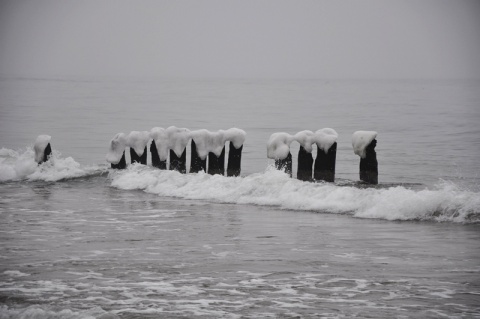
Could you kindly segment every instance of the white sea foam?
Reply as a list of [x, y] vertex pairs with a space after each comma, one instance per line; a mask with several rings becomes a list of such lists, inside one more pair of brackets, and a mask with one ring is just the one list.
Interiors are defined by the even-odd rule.
[[34, 146], [35, 156], [35, 161], [38, 163], [42, 161], [44, 156], [45, 150], [51, 140], [51, 136], [47, 135], [39, 135], [36, 139]]
[[50, 160], [39, 165], [34, 161], [34, 152], [32, 148], [28, 148], [22, 151], [15, 151], [4, 148], [0, 150], [0, 182], [22, 180], [27, 180], [34, 181], [38, 180], [49, 181], [57, 181], [100, 174], [107, 171], [107, 168], [95, 166], [82, 166], [71, 157], [63, 158], [60, 152], [53, 150]]
[[105, 311], [98, 306], [88, 310], [76, 311], [69, 309], [58, 310], [56, 309], [49, 309], [48, 307], [33, 305], [26, 308], [15, 308], [2, 305], [0, 308], [0, 317], [7, 319], [21, 318], [50, 319], [109, 319], [120, 318], [116, 315]]
[[158, 170], [139, 165], [132, 165], [126, 171], [111, 172], [112, 186], [121, 189], [131, 190], [138, 189], [163, 196], [171, 196], [189, 199], [199, 199], [225, 203], [250, 204], [275, 206], [286, 209], [334, 213], [346, 213], [361, 218], [375, 218], [391, 220], [427, 220], [461, 222], [480, 222], [480, 194], [458, 188], [455, 184], [442, 182], [434, 189], [413, 190], [401, 186], [385, 188], [362, 188], [323, 183], [307, 183], [290, 178], [283, 172], [270, 168], [263, 173], [257, 173], [244, 177], [230, 178], [202, 173], [194, 174], [183, 174], [173, 171]]

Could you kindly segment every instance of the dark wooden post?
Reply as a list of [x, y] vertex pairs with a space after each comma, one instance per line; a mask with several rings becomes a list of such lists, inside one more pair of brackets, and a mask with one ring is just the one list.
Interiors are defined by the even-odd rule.
[[284, 170], [291, 178], [292, 176], [292, 156], [290, 152], [289, 152], [287, 157], [284, 159], [276, 159], [275, 162], [275, 167], [279, 170]]
[[335, 142], [329, 149], [327, 153], [326, 153], [321, 149], [317, 146], [317, 155], [314, 166], [314, 180], [319, 181], [334, 182], [335, 178], [336, 153], [337, 149], [337, 143]]
[[126, 162], [125, 156], [125, 152], [124, 150], [121, 158], [120, 161], [116, 164], [111, 163], [111, 168], [114, 169], [125, 169], [127, 165]]
[[373, 139], [371, 143], [366, 147], [366, 154], [365, 158], [360, 158], [360, 180], [370, 184], [374, 184], [374, 185], [378, 184], [378, 165], [375, 148], [377, 143], [376, 139]]
[[181, 173], [185, 174], [186, 172], [186, 147], [179, 158], [174, 151], [170, 149], [170, 170], [175, 170]]
[[50, 143], [49, 142], [45, 148], [42, 160], [38, 163], [39, 165], [43, 163], [44, 162], [48, 161], [49, 157], [50, 157], [52, 152]]
[[209, 152], [208, 157], [208, 174], [212, 175], [217, 174], [224, 175], [225, 169], [225, 146], [224, 146], [221, 153], [218, 157], [215, 153], [211, 152]]
[[189, 173], [197, 173], [201, 171], [207, 172], [206, 171], [206, 166], [207, 159], [202, 159], [199, 157], [197, 149], [196, 144], [192, 138], [191, 143], [191, 160]]
[[139, 163], [145, 165], [147, 164], [147, 146], [145, 146], [143, 154], [140, 156], [138, 155], [132, 147], [130, 147], [130, 151], [131, 161], [132, 164], [136, 162], [137, 163]]
[[300, 147], [298, 155], [298, 160], [297, 179], [304, 181], [312, 181], [312, 173], [313, 159], [312, 154], [306, 151], [304, 147], [301, 144]]
[[157, 149], [155, 140], [153, 140], [150, 147], [151, 156], [152, 162], [152, 166], [163, 170], [166, 170], [167, 166], [167, 162], [166, 160], [164, 161], [161, 160], [158, 154], [158, 149]]
[[243, 145], [240, 146], [240, 148], [236, 149], [231, 141], [229, 144], [229, 151], [227, 169], [227, 176], [239, 176], [241, 171], [241, 159], [243, 147]]

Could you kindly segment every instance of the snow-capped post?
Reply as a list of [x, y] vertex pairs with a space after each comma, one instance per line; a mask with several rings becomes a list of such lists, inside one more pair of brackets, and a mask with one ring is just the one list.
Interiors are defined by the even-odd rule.
[[223, 175], [225, 174], [225, 131], [220, 130], [217, 132], [210, 132], [208, 140], [208, 151], [209, 149], [208, 158], [208, 167], [207, 172], [212, 175], [216, 174]]
[[267, 157], [275, 160], [275, 167], [279, 170], [283, 170], [292, 177], [292, 157], [290, 151], [290, 145], [294, 138], [291, 134], [280, 132], [278, 133], [274, 133], [271, 135], [267, 144]]
[[196, 144], [193, 138], [192, 137], [191, 146], [191, 157], [190, 168], [189, 172], [192, 173], [197, 173], [201, 171], [206, 172], [207, 163], [206, 156], [203, 160], [199, 155], [199, 153], [198, 153]]
[[229, 150], [227, 166], [227, 176], [239, 176], [241, 172], [241, 159], [244, 141], [246, 136], [246, 132], [240, 129], [236, 128], [232, 128], [225, 132], [226, 136], [225, 137], [227, 141], [230, 141], [229, 146]]
[[358, 131], [353, 134], [352, 139], [352, 144], [355, 153], [361, 157], [360, 162], [360, 180], [370, 184], [378, 184], [378, 164], [375, 149], [377, 141], [376, 140], [377, 132], [373, 131]]
[[179, 128], [172, 126], [166, 129], [166, 134], [168, 141], [168, 147], [170, 150], [170, 165], [169, 169], [177, 171], [184, 174], [186, 173], [186, 147], [190, 139], [190, 131], [185, 128]]
[[47, 135], [39, 135], [36, 139], [34, 146], [35, 156], [35, 160], [39, 165], [48, 160], [51, 155], [52, 152], [50, 143], [51, 139], [51, 136]]
[[190, 173], [197, 173], [201, 171], [207, 172], [208, 143], [210, 139], [211, 132], [205, 129], [201, 129], [203, 130], [191, 131], [190, 134], [192, 140], [191, 145], [191, 152]]
[[211, 152], [208, 154], [208, 174], [215, 175], [215, 174], [224, 175], [225, 169], [225, 146], [223, 146], [222, 150], [219, 156], [218, 157], [215, 153]]
[[111, 163], [111, 168], [116, 169], [125, 169], [126, 167], [125, 153], [126, 143], [126, 135], [123, 133], [119, 133], [111, 140], [109, 150], [106, 156], [107, 162]]
[[150, 133], [150, 137], [152, 141], [150, 148], [152, 162], [152, 166], [163, 170], [167, 170], [168, 149], [168, 145], [167, 136], [166, 130], [160, 127], [156, 127], [151, 129]]
[[130, 148], [131, 164], [136, 162], [145, 165], [147, 164], [147, 145], [150, 139], [150, 133], [146, 131], [138, 132], [140, 131], [132, 131], [127, 137], [127, 144]]
[[152, 168], [153, 167], [155, 167], [164, 170], [166, 170], [167, 166], [167, 162], [166, 160], [162, 161], [158, 153], [158, 149], [157, 149], [155, 140], [152, 140], [150, 147]]
[[298, 158], [297, 179], [304, 181], [312, 181], [312, 169], [313, 165], [312, 148], [314, 132], [306, 130], [298, 133], [294, 135], [294, 139], [300, 144], [300, 150], [299, 148]]
[[186, 172], [186, 147], [181, 154], [180, 156], [177, 155], [174, 150], [170, 149], [170, 170], [175, 170], [183, 174], [187, 173]]
[[314, 142], [316, 143], [317, 147], [317, 156], [315, 160], [314, 169], [314, 180], [319, 181], [334, 182], [335, 178], [336, 153], [337, 149], [337, 141], [338, 135], [336, 131], [330, 128], [325, 128], [315, 132]]

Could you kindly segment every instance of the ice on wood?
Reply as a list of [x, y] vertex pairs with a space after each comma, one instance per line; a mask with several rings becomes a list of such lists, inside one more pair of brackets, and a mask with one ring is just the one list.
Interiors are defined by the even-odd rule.
[[306, 152], [311, 153], [313, 149], [312, 146], [314, 142], [314, 134], [313, 132], [308, 130], [304, 130], [294, 135], [294, 139], [304, 148]]
[[163, 128], [159, 127], [154, 127], [156, 128], [152, 128], [150, 132], [150, 136], [154, 142], [157, 149], [158, 155], [161, 161], [166, 161], [168, 157], [169, 149], [168, 133], [166, 132], [168, 131]]
[[146, 131], [131, 131], [127, 137], [127, 143], [126, 145], [133, 149], [138, 156], [142, 156], [145, 150], [145, 148], [148, 143], [150, 139], [150, 133]]
[[290, 152], [290, 145], [295, 138], [291, 135], [284, 132], [279, 132], [271, 135], [267, 144], [267, 157], [271, 159], [281, 160], [286, 158]]
[[367, 146], [376, 138], [377, 134], [377, 132], [373, 131], [356, 131], [352, 136], [352, 144], [354, 151], [354, 153], [358, 155], [362, 158], [365, 158], [366, 154], [365, 151]]
[[123, 133], [119, 133], [111, 140], [109, 150], [106, 156], [107, 163], [108, 162], [112, 164], [118, 164], [120, 161], [122, 157], [126, 147], [126, 141], [127, 143], [126, 135]]
[[314, 138], [314, 142], [318, 147], [319, 148], [325, 152], [325, 154], [329, 152], [330, 147], [335, 143], [338, 137], [338, 133], [333, 129], [329, 128], [322, 128], [324, 129], [317, 130], [315, 133]]
[[45, 152], [46, 147], [47, 147], [51, 140], [51, 136], [47, 135], [39, 135], [36, 139], [34, 146], [35, 156], [35, 160], [38, 164], [39, 163], [43, 160]]
[[178, 128], [174, 126], [171, 126], [166, 129], [167, 138], [168, 142], [168, 149], [173, 150], [178, 157], [181, 157], [183, 152], [187, 145], [190, 140], [190, 131], [185, 128]]
[[230, 128], [224, 132], [225, 136], [225, 140], [228, 141], [232, 142], [233, 146], [237, 149], [239, 149], [244, 143], [246, 136], [246, 132], [243, 130], [236, 128]]

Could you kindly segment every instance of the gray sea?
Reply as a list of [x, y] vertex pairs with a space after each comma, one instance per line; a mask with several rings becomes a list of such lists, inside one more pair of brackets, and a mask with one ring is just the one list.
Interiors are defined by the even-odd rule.
[[[262, 80], [57, 78], [53, 79], [0, 77], [0, 318], [441, 318], [480, 318], [480, 80]], [[212, 176], [204, 173], [187, 174], [157, 169], [136, 163], [121, 171], [111, 170], [105, 159], [111, 139], [118, 133], [173, 126], [216, 131], [236, 127], [246, 131], [241, 177]], [[309, 183], [295, 179], [298, 144], [292, 143], [293, 178], [273, 167], [266, 155], [266, 143], [272, 133], [322, 129], [328, 127], [339, 132], [335, 183]], [[377, 157], [379, 164], [379, 185], [369, 187], [358, 183], [359, 157], [352, 151], [351, 136], [357, 130], [378, 131]], [[53, 158], [38, 167], [34, 161], [33, 142], [41, 133], [52, 136]]]

